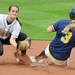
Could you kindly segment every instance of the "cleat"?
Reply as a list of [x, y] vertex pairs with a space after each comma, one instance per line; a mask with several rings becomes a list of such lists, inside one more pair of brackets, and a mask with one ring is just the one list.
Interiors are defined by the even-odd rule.
[[42, 59], [41, 60], [34, 62], [31, 64], [32, 67], [41, 66], [39, 67], [44, 66], [48, 66], [49, 63], [45, 61]]
[[36, 62], [35, 56], [30, 56], [30, 59], [32, 62]]
[[20, 60], [17, 56], [16, 61], [19, 62], [20, 62]]

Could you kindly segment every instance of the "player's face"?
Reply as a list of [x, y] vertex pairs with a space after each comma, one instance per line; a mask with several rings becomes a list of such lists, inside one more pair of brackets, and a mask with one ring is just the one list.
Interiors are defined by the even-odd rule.
[[10, 11], [9, 10], [9, 14], [12, 19], [16, 19], [17, 16], [19, 11], [17, 7], [12, 7]]

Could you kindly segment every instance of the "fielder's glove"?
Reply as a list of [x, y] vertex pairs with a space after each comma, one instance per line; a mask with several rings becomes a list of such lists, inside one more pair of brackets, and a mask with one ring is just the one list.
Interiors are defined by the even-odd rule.
[[24, 55], [21, 54], [21, 52], [25, 52], [26, 50], [30, 48], [31, 44], [31, 40], [28, 36], [28, 38], [22, 41], [19, 41], [18, 45], [17, 43], [17, 50], [14, 54], [17, 60], [18, 59], [17, 63], [18, 62], [22, 62], [23, 64], [30, 65], [31, 62], [29, 58], [26, 54]]
[[17, 43], [17, 49], [21, 51], [28, 50], [26, 49], [30, 48], [31, 44], [31, 39], [29, 38], [26, 39], [22, 41], [19, 41], [18, 45]]
[[21, 64], [26, 64], [24, 65], [29, 66], [33, 63], [32, 62], [29, 57], [30, 56], [26, 55], [22, 56], [20, 52], [18, 51], [17, 50], [14, 54], [16, 58], [16, 61]]

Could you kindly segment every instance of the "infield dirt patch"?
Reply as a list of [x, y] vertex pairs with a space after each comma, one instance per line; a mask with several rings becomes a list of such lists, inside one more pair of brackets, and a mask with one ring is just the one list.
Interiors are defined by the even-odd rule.
[[[3, 56], [0, 57], [0, 74], [3, 75], [75, 75], [75, 69], [69, 69], [65, 66], [64, 66], [60, 67], [62, 66], [50, 65], [46, 67], [28, 67], [24, 65], [19, 65], [15, 60], [14, 54], [15, 50], [14, 48], [9, 45], [5, 45], [4, 48], [4, 52]], [[27, 52], [28, 55], [33, 56], [34, 54], [34, 56], [39, 54], [41, 51], [45, 49], [49, 42], [50, 41], [40, 41], [36, 40], [38, 41], [34, 40], [32, 42], [32, 46], [31, 47]], [[75, 53], [73, 56], [75, 57]]]

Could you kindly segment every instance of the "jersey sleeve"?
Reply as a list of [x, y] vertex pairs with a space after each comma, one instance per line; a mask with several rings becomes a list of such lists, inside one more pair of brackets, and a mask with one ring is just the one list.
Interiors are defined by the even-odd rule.
[[60, 30], [61, 31], [68, 23], [68, 21], [64, 19], [63, 19], [59, 21], [54, 24], [53, 23], [53, 27], [55, 31], [59, 31]]

